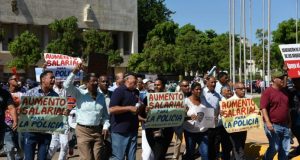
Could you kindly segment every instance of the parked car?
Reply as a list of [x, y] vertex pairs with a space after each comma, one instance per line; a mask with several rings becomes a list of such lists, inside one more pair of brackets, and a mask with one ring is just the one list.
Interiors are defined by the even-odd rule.
[[[261, 87], [257, 86], [257, 80], [253, 80], [251, 84], [252, 86], [252, 90], [253, 94], [255, 92], [260, 93], [260, 88]], [[246, 86], [245, 84], [248, 93], [250, 93], [251, 91], [250, 80], [247, 80], [246, 82]]]

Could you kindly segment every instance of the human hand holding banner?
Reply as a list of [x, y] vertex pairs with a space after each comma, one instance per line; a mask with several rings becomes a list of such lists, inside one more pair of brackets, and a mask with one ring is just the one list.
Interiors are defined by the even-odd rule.
[[245, 131], [252, 128], [258, 128], [262, 126], [262, 118], [260, 114], [259, 115], [260, 111], [259, 109], [253, 100], [249, 98], [239, 98], [241, 99], [225, 100], [221, 101], [220, 103], [220, 107], [222, 114], [221, 116], [224, 127], [228, 133], [238, 132], [243, 131]]

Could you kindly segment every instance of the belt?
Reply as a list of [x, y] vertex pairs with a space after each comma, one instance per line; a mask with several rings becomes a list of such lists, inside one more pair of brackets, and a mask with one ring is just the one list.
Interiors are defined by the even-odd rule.
[[93, 129], [97, 128], [102, 127], [102, 125], [98, 125], [94, 126], [84, 125], [78, 123], [76, 124], [82, 127]]

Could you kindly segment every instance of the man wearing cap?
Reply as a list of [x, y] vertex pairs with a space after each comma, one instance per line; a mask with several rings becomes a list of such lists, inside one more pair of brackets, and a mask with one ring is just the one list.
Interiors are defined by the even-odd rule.
[[112, 144], [112, 160], [118, 160], [125, 159], [126, 156], [128, 160], [136, 160], [137, 138], [139, 124], [138, 115], [139, 106], [138, 108], [139, 97], [139, 93], [136, 89], [137, 81], [136, 75], [128, 73], [124, 76], [125, 84], [121, 85], [113, 92], [110, 103], [109, 108], [111, 124], [111, 138], [113, 139]]
[[290, 148], [290, 135], [289, 126], [290, 122], [289, 109], [289, 100], [288, 93], [286, 88], [286, 81], [287, 75], [277, 71], [272, 73], [272, 82], [273, 82], [272, 86], [268, 88], [263, 92], [260, 103], [261, 110], [264, 120], [264, 125], [265, 133], [269, 141], [269, 146], [267, 150], [264, 155], [263, 159], [268, 160], [272, 159], [278, 151], [278, 159], [288, 159], [288, 156]]

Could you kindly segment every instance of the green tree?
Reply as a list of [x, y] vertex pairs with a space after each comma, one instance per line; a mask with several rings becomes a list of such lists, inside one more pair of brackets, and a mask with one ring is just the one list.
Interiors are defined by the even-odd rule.
[[148, 32], [152, 30], [157, 24], [167, 21], [169, 21], [171, 16], [174, 12], [171, 11], [167, 8], [166, 7], [164, 1], [166, 0], [138, 0], [138, 29], [139, 47], [139, 52], [143, 51], [143, 46], [146, 40]]
[[120, 65], [122, 62], [123, 64], [123, 59], [120, 55], [120, 52], [112, 49], [113, 44], [113, 40], [112, 36], [110, 32], [106, 32], [93, 29], [91, 29], [84, 32], [83, 31], [84, 52], [85, 56], [90, 55], [88, 54], [95, 53], [104, 54], [108, 55], [109, 66], [110, 65]]
[[129, 70], [136, 73], [143, 72], [148, 72], [148, 67], [147, 69], [148, 64], [146, 62], [144, 58], [144, 54], [142, 53], [136, 53], [131, 55], [128, 61], [128, 70]]
[[10, 67], [15, 67], [18, 69], [23, 69], [27, 70], [30, 65], [34, 65], [40, 60], [41, 56], [41, 51], [39, 41], [37, 37], [32, 33], [25, 31], [19, 36], [10, 43], [8, 47], [11, 55], [12, 55], [13, 59], [9, 64]]
[[160, 74], [164, 73], [168, 73], [176, 71], [175, 61], [174, 50], [175, 49], [173, 44], [167, 44], [161, 39], [156, 36], [155, 36], [148, 40], [145, 44], [145, 49], [144, 47], [143, 53], [135, 54], [132, 55], [129, 60], [128, 68], [130, 71], [139, 72], [157, 73]]
[[147, 40], [151, 40], [155, 36], [164, 41], [165, 43], [170, 44], [174, 44], [177, 36], [178, 28], [178, 24], [177, 24], [172, 21], [166, 21], [168, 22], [163, 22], [159, 24], [156, 25], [154, 29], [149, 32], [147, 36]]
[[199, 58], [200, 53], [204, 50], [201, 51], [200, 45], [200, 31], [196, 30], [194, 25], [188, 24], [180, 28], [179, 31], [178, 35], [176, 39], [176, 60], [175, 62], [177, 65], [178, 70], [182, 73], [191, 71], [196, 71], [200, 69], [198, 65]]
[[111, 34], [108, 32], [103, 32], [93, 29], [91, 29], [84, 32], [83, 33], [83, 40], [85, 44], [84, 47], [84, 54], [96, 53], [105, 54], [112, 48], [113, 40]]
[[81, 41], [82, 37], [80, 36], [77, 22], [77, 18], [73, 16], [65, 19], [59, 20], [55, 20], [53, 23], [49, 24], [49, 27], [52, 32], [56, 35], [57, 39], [52, 40], [46, 47], [48, 52], [57, 53], [74, 56], [81, 56]]
[[283, 64], [283, 60], [279, 47], [280, 44], [294, 44], [296, 41], [296, 32], [295, 21], [294, 19], [290, 19], [279, 23], [279, 24], [277, 29], [272, 32], [272, 41], [273, 41], [270, 47], [271, 47], [271, 52], [270, 50], [271, 56], [270, 54], [271, 57], [270, 62], [271, 60], [271, 69], [281, 69]]

